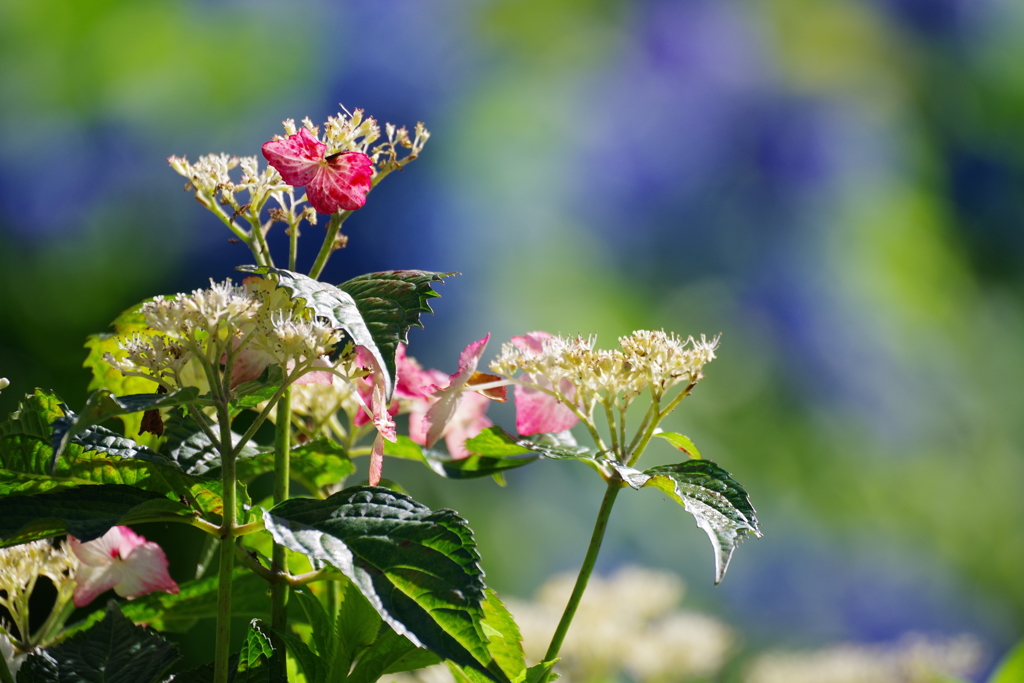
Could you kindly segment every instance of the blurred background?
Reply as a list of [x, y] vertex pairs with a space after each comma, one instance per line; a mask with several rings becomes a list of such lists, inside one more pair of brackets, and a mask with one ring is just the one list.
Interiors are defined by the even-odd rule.
[[[718, 618], [736, 633], [730, 663], [716, 675], [733, 680], [762, 652], [900, 643], [911, 634], [936, 639], [971, 636], [981, 649], [975, 681], [1024, 633], [1024, 265], [1024, 5], [1016, 0], [373, 0], [271, 2], [211, 0], [1, 0], [0, 25], [0, 373], [13, 383], [0, 397], [3, 415], [34, 385], [54, 389], [73, 407], [86, 400], [83, 339], [149, 295], [188, 290], [228, 276], [250, 257], [215, 218], [194, 202], [165, 160], [169, 155], [256, 154], [286, 118], [323, 120], [343, 105], [404, 126], [423, 120], [434, 134], [421, 159], [380, 186], [346, 225], [350, 247], [334, 256], [323, 279], [335, 282], [372, 270], [407, 268], [462, 272], [445, 284], [424, 329], [412, 331], [410, 352], [425, 364], [452, 373], [461, 347], [491, 331], [492, 346], [526, 331], [596, 334], [602, 346], [638, 327], [723, 335], [719, 358], [670, 423], [747, 486], [766, 534], [741, 546], [724, 583], [714, 588], [712, 550], [689, 516], [664, 497], [647, 492], [621, 496], [597, 570], [607, 575], [628, 564], [675, 572], [687, 585], [684, 606]], [[544, 463], [512, 473], [504, 490], [489, 480], [449, 483], [407, 463], [389, 463], [387, 472], [426, 504], [458, 508], [475, 529], [490, 582], [502, 595], [529, 598], [550, 575], [579, 567], [601, 495], [602, 482], [574, 463]], [[680, 459], [667, 445], [649, 452], [645, 466]], [[312, 263], [321, 228], [309, 228], [302, 269]], [[510, 429], [515, 423], [508, 407], [492, 415]]]

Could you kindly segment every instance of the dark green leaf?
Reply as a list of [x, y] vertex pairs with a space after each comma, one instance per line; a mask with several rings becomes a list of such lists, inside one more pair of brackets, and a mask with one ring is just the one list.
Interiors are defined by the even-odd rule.
[[[167, 458], [129, 438], [127, 438], [99, 425], [93, 425], [69, 438], [69, 443], [80, 447], [85, 451], [110, 454], [122, 458], [136, 458], [173, 467], [174, 463]], [[56, 419], [52, 425], [54, 441], [62, 440], [74, 419], [64, 416]]]
[[[187, 475], [173, 460], [95, 426], [90, 426], [68, 441], [63, 455], [51, 469], [52, 453], [50, 423], [60, 423], [65, 416], [59, 400], [51, 394], [38, 390], [23, 401], [19, 410], [0, 426], [0, 495], [41, 493], [92, 484], [120, 484], [186, 500], [190, 507], [201, 512], [219, 515], [222, 510], [220, 479], [207, 479]], [[249, 500], [242, 486], [236, 495], [241, 503]]]
[[111, 484], [102, 484], [70, 488], [29, 496], [16, 495], [0, 498], [0, 547], [6, 547], [30, 541], [69, 533], [84, 541], [92, 540], [102, 535], [113, 526], [146, 522], [167, 521], [177, 516], [188, 516], [192, 513], [183, 505], [158, 494], [130, 486]]
[[324, 609], [319, 599], [306, 588], [299, 588], [292, 591], [292, 597], [305, 614], [306, 620], [312, 628], [313, 645], [318, 656], [326, 662], [333, 661], [335, 648], [337, 643], [332, 620]]
[[155, 409], [175, 406], [196, 401], [199, 396], [199, 390], [195, 387], [187, 387], [165, 394], [140, 394], [124, 396], [116, 396], [107, 389], [99, 389], [90, 395], [83, 410], [78, 414], [68, 412], [69, 421], [59, 434], [53, 433], [54, 462], [72, 440], [91, 426], [102, 422], [112, 417]]
[[44, 683], [155, 683], [162, 680], [168, 669], [180, 658], [176, 648], [154, 631], [135, 625], [121, 613], [115, 601], [108, 603], [105, 618], [90, 629], [77, 634], [41, 654], [33, 655], [25, 660], [17, 680]]
[[[340, 591], [340, 604], [335, 629], [334, 668], [348, 672], [354, 660], [377, 639], [382, 623], [381, 617], [352, 581], [348, 581], [338, 587]], [[343, 680], [342, 676], [337, 679]]]
[[697, 459], [701, 459], [700, 451], [690, 439], [684, 435], [673, 432], [657, 432], [653, 435], [667, 441], [676, 448], [684, 452], [692, 458]]
[[[175, 674], [171, 680], [174, 683], [214, 683], [214, 665], [212, 662], [205, 665]], [[228, 679], [229, 683], [233, 683], [236, 677], [235, 673], [239, 658], [237, 654], [232, 654], [228, 663], [229, 672]]]
[[283, 502], [264, 515], [265, 524], [277, 542], [312, 559], [331, 563], [350, 579], [393, 630], [446, 659], [487, 672], [496, 680], [503, 681], [507, 678], [487, 650], [487, 639], [483, 632], [485, 588], [475, 543], [466, 522], [451, 510], [432, 511], [404, 495], [379, 487], [352, 487], [323, 500], [294, 499]]
[[[213, 470], [217, 470], [221, 465], [221, 456], [215, 445], [192, 417], [175, 413], [165, 424], [165, 435], [167, 440], [160, 451], [174, 461], [188, 474], [214, 476]], [[261, 446], [250, 440], [237, 455], [239, 459], [256, 457], [263, 453], [272, 452], [272, 448]], [[242, 436], [232, 431], [232, 443], [236, 448]]]
[[242, 271], [274, 276], [278, 285], [288, 291], [292, 299], [303, 301], [306, 307], [318, 318], [322, 318], [334, 328], [343, 330], [356, 345], [363, 346], [374, 358], [384, 372], [385, 378], [385, 393], [390, 400], [395, 376], [395, 366], [393, 353], [388, 362], [369, 329], [356, 302], [350, 294], [332, 285], [318, 281], [301, 274], [282, 269], [246, 266], [238, 268]]
[[266, 368], [258, 379], [241, 383], [234, 390], [230, 405], [233, 413], [237, 413], [246, 408], [252, 408], [263, 402], [271, 399], [285, 380], [284, 370], [277, 364], [271, 364]]
[[723, 579], [736, 546], [749, 533], [761, 536], [754, 510], [744, 489], [723, 469], [710, 460], [692, 460], [682, 463], [651, 468], [642, 473], [619, 466], [617, 468], [627, 483], [635, 489], [653, 487], [666, 493], [695, 517], [698, 526], [707, 533], [715, 550], [716, 584]]
[[[396, 633], [390, 626], [385, 625], [380, 634], [368, 649], [363, 654], [345, 683], [373, 683], [385, 675], [418, 669], [436, 664], [441, 661], [438, 656], [428, 650], [416, 646], [407, 638]], [[491, 682], [484, 676], [485, 681]]]
[[360, 276], [338, 285], [339, 289], [351, 295], [373, 339], [383, 358], [388, 372], [394, 381], [396, 376], [395, 357], [399, 343], [408, 343], [408, 332], [411, 327], [423, 327], [420, 319], [422, 313], [432, 313], [428, 299], [439, 296], [431, 286], [456, 273], [438, 273], [413, 270], [403, 270], [372, 273]]
[[[219, 577], [213, 576], [209, 578], [182, 583], [178, 594], [174, 595], [163, 592], [157, 592], [123, 603], [121, 608], [125, 616], [137, 623], [144, 623], [160, 631], [169, 632], [186, 632], [200, 619], [216, 617]], [[270, 604], [267, 595], [267, 583], [255, 574], [244, 567], [236, 567], [233, 572], [232, 595], [232, 615], [248, 617], [258, 616], [269, 618]], [[103, 612], [98, 610], [68, 629], [72, 634], [82, 630], [102, 618]]]
[[289, 654], [296, 660], [299, 669], [305, 676], [308, 683], [319, 683], [327, 680], [329, 674], [328, 665], [310, 649], [308, 645], [291, 632], [281, 632], [275, 630], [275, 634], [283, 641]]
[[240, 652], [235, 675], [233, 679], [234, 683], [287, 683], [287, 666], [283, 642], [270, 628], [258, 619], [253, 619]]

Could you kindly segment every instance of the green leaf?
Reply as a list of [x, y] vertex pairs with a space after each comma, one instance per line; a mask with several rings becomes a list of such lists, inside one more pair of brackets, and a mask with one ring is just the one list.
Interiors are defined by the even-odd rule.
[[487, 597], [484, 603], [484, 613], [483, 628], [488, 640], [488, 650], [509, 679], [513, 681], [523, 676], [526, 669], [524, 650], [521, 643], [522, 637], [518, 627], [511, 614], [493, 590], [487, 589], [486, 593]]
[[509, 434], [499, 426], [495, 425], [485, 429], [476, 436], [466, 441], [465, 446], [471, 452], [478, 455], [494, 457], [506, 457], [530, 453], [532, 449], [519, 443], [519, 439]]
[[684, 452], [692, 458], [697, 459], [701, 459], [700, 451], [690, 439], [684, 435], [673, 432], [657, 432], [653, 435], [667, 441], [676, 448]]
[[[219, 477], [219, 473], [213, 473], [221, 467], [221, 455], [216, 446], [192, 417], [175, 412], [165, 424], [165, 435], [168, 439], [160, 451], [176, 463], [189, 475], [206, 475], [210, 477]], [[254, 458], [265, 453], [273, 453], [273, 447], [262, 446], [250, 440], [240, 451], [238, 455], [239, 461], [244, 458]], [[232, 443], [236, 448], [242, 437], [239, 434], [232, 432]]]
[[619, 465], [614, 467], [629, 485], [635, 489], [654, 487], [664, 492], [695, 517], [698, 526], [706, 532], [715, 550], [716, 584], [723, 579], [736, 546], [749, 533], [758, 537], [762, 535], [752, 506], [745, 490], [728, 472], [709, 460], [691, 460], [683, 463], [654, 467], [642, 472]]
[[275, 630], [274, 632], [284, 643], [289, 654], [296, 660], [299, 669], [305, 676], [308, 683], [319, 683], [327, 680], [329, 673], [327, 664], [310, 649], [308, 645], [297, 636], [289, 632], [283, 632]]
[[262, 402], [270, 400], [281, 386], [285, 379], [284, 371], [279, 364], [271, 364], [266, 368], [258, 379], [241, 383], [234, 389], [230, 405], [233, 415], [244, 409], [253, 408]]
[[105, 618], [90, 629], [79, 633], [40, 654], [32, 655], [26, 659], [18, 676], [18, 682], [41, 683], [155, 683], [162, 680], [167, 671], [180, 657], [176, 647], [150, 629], [135, 625], [121, 613], [115, 601], [110, 601], [107, 607]]
[[102, 484], [63, 489], [29, 496], [17, 495], [0, 498], [0, 547], [7, 547], [30, 541], [70, 533], [84, 542], [102, 536], [111, 526], [171, 520], [175, 517], [186, 517], [192, 514], [186, 507], [159, 494], [124, 485]]
[[1024, 679], [1024, 640], [1022, 640], [1007, 654], [990, 677], [988, 683], [1021, 683]]
[[390, 627], [413, 642], [462, 665], [480, 669], [499, 682], [507, 679], [487, 649], [488, 641], [483, 631], [485, 587], [475, 542], [466, 522], [451, 510], [432, 511], [406, 496], [381, 487], [352, 487], [323, 500], [294, 499], [283, 502], [264, 514], [265, 524], [277, 543], [316, 560], [331, 563], [350, 579]]
[[308, 588], [299, 588], [292, 591], [292, 595], [303, 611], [309, 624], [312, 628], [312, 634], [313, 644], [317, 654], [326, 662], [332, 661], [334, 657], [334, 651], [337, 641], [334, 632], [334, 627], [331, 619], [327, 614], [318, 598], [310, 592]]
[[[364, 650], [374, 643], [381, 629], [382, 618], [362, 594], [359, 588], [351, 581], [347, 581], [340, 588], [340, 603], [335, 630], [335, 643], [333, 665], [337, 671], [350, 671], [352, 662], [362, 654]], [[339, 681], [345, 678], [337, 677]]]
[[[38, 390], [34, 394], [28, 395], [10, 419], [0, 425], [0, 495], [33, 494], [92, 484], [121, 484], [185, 500], [190, 507], [203, 513], [219, 515], [222, 510], [222, 486], [219, 479], [208, 479], [187, 475], [173, 460], [97, 426], [92, 425], [67, 442], [63, 456], [51, 467], [53, 451], [50, 423], [59, 423], [65, 416], [60, 401], [52, 394]], [[249, 502], [243, 486], [239, 486], [237, 497], [241, 503]]]
[[393, 352], [388, 362], [367, 324], [354, 298], [349, 293], [334, 286], [291, 271], [263, 266], [245, 266], [238, 269], [242, 271], [275, 276], [277, 285], [288, 291], [292, 299], [303, 301], [306, 306], [318, 318], [323, 318], [334, 328], [343, 330], [355, 344], [367, 349], [385, 373], [385, 392], [389, 400], [395, 379], [395, 363]]
[[112, 417], [195, 402], [200, 395], [197, 387], [187, 387], [165, 394], [141, 394], [118, 396], [106, 389], [97, 390], [90, 395], [83, 410], [78, 414], [66, 411], [69, 421], [65, 423], [60, 433], [54, 433], [54, 462], [59, 457], [70, 441], [90, 427]]
[[[312, 493], [318, 492], [328, 485], [337, 484], [356, 472], [356, 468], [341, 445], [326, 437], [293, 447], [290, 453], [290, 471], [292, 480], [301, 484]], [[263, 451], [251, 457], [244, 455], [236, 462], [237, 476], [243, 480], [250, 480], [256, 476], [274, 470], [274, 455], [272, 451], [267, 452]]]
[[397, 633], [389, 626], [385, 625], [380, 635], [363, 654], [345, 683], [373, 683], [385, 675], [415, 670], [436, 664], [441, 661], [437, 655], [423, 648], [417, 647], [407, 638]]
[[[217, 617], [218, 576], [213, 577], [181, 583], [178, 594], [155, 592], [122, 604], [121, 609], [126, 617], [137, 623], [142, 623], [164, 632], [186, 632], [200, 619]], [[247, 617], [259, 616], [270, 618], [270, 605], [267, 595], [268, 585], [264, 580], [244, 567], [235, 567], [232, 577], [232, 615]], [[87, 628], [103, 617], [103, 611], [99, 610], [89, 615], [82, 621], [68, 628], [69, 633], [76, 633]]]
[[[398, 436], [397, 442], [385, 441], [385, 455], [422, 462], [440, 476], [452, 479], [469, 479], [497, 475], [505, 470], [521, 467], [537, 460], [537, 456], [518, 446], [514, 446], [516, 455], [505, 455], [494, 457], [479, 455], [474, 455], [461, 459], [454, 459], [446, 457], [437, 451], [425, 450], [406, 436]], [[497, 443], [495, 450], [504, 451], [510, 450], [502, 443]]]
[[253, 619], [240, 652], [235, 675], [233, 679], [234, 683], [287, 683], [287, 663], [283, 642], [270, 628], [258, 619]]
[[[539, 683], [559, 660], [559, 657], [555, 659], [541, 662], [527, 669], [524, 679], [524, 683]], [[548, 683], [553, 683], [561, 676], [557, 673], [551, 673], [547, 678]]]
[[428, 299], [439, 296], [431, 286], [457, 273], [438, 273], [414, 270], [401, 270], [372, 273], [360, 276], [338, 285], [339, 289], [351, 295], [369, 331], [384, 359], [388, 372], [394, 380], [396, 374], [395, 357], [399, 343], [408, 343], [408, 331], [412, 326], [423, 328], [420, 318], [422, 313], [432, 313]]

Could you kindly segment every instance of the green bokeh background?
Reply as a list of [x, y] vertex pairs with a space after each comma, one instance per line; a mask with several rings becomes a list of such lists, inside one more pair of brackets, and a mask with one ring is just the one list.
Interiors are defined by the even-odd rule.
[[[653, 493], [622, 496], [598, 570], [634, 563], [679, 571], [689, 583], [689, 605], [720, 615], [743, 633], [746, 653], [770, 646], [895, 640], [905, 632], [978, 635], [995, 658], [1024, 632], [1024, 391], [1024, 7], [1014, 0], [806, 0], [635, 2], [624, 0], [448, 0], [381, 3], [76, 0], [2, 0], [0, 15], [0, 373], [13, 383], [0, 397], [4, 414], [34, 385], [54, 389], [73, 406], [85, 401], [84, 337], [147, 296], [198, 287], [247, 260], [223, 228], [188, 197], [164, 160], [171, 154], [256, 153], [285, 117], [323, 119], [341, 102], [403, 125], [424, 119], [435, 135], [421, 160], [381, 187], [349, 225], [353, 246], [335, 256], [327, 280], [390, 267], [458, 271], [410, 348], [425, 364], [452, 372], [459, 349], [490, 330], [494, 343], [536, 328], [566, 334], [597, 332], [604, 345], [638, 327], [723, 335], [721, 351], [698, 390], [666, 426], [686, 434], [750, 490], [767, 535], [740, 548], [725, 583], [713, 589], [711, 550], [683, 512]], [[456, 507], [475, 528], [490, 582], [502, 593], [528, 596], [547, 575], [579, 566], [600, 497], [600, 481], [572, 463], [544, 463], [510, 475], [505, 490], [488, 481], [454, 484], [399, 462], [385, 470], [427, 505]], [[666, 445], [650, 451], [651, 466], [678, 458]], [[495, 419], [511, 425], [507, 407]]]

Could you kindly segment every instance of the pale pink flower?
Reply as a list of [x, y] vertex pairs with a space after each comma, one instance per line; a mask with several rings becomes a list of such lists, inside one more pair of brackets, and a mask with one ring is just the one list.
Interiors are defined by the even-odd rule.
[[480, 340], [470, 343], [460, 354], [458, 371], [449, 377], [447, 387], [432, 387], [433, 402], [420, 418], [415, 410], [410, 417], [410, 438], [425, 446], [430, 447], [444, 436], [452, 458], [463, 458], [469, 455], [464, 446], [465, 439], [473, 437], [492, 424], [484, 415], [488, 403], [487, 399], [502, 401], [506, 399], [507, 386], [481, 390], [474, 389], [474, 385], [486, 384], [502, 379], [496, 376], [478, 373], [476, 369], [490, 336], [489, 334]]
[[269, 163], [278, 171], [285, 182], [296, 187], [305, 186], [309, 202], [319, 213], [332, 214], [342, 210], [354, 210], [362, 207], [372, 186], [373, 161], [364, 153], [348, 151], [326, 156], [327, 145], [321, 142], [304, 126], [298, 132], [283, 139], [269, 141], [262, 146], [262, 153]]
[[[553, 386], [548, 379], [525, 374], [520, 378], [525, 382], [535, 384], [538, 388], [516, 385], [514, 391], [516, 410], [516, 423], [518, 434], [523, 435], [564, 431], [573, 427], [578, 421], [578, 416], [566, 405], [541, 389], [551, 390]], [[536, 331], [522, 336], [512, 337], [511, 341], [523, 354], [539, 355], [543, 352], [543, 341], [553, 336], [547, 332]], [[567, 399], [572, 400], [575, 395], [575, 388], [569, 379], [563, 377], [559, 383], [559, 390]]]
[[87, 605], [98, 595], [112, 588], [118, 595], [130, 599], [159, 590], [174, 594], [178, 593], [179, 587], [167, 572], [168, 561], [164, 552], [157, 543], [148, 541], [126, 526], [114, 526], [101, 538], [84, 543], [69, 535], [70, 547], [80, 563], [75, 575], [76, 585], [73, 596], [74, 606], [81, 607]]
[[364, 410], [358, 411], [352, 420], [357, 427], [372, 421], [378, 432], [373, 445], [369, 467], [369, 484], [375, 486], [379, 483], [382, 471], [384, 450], [383, 443], [384, 438], [394, 443], [397, 439], [394, 417], [398, 409], [397, 402], [393, 408], [386, 398], [384, 369], [379, 366], [376, 360], [366, 348], [358, 345], [356, 362], [361, 368], [373, 370], [371, 375], [357, 380], [358, 396]]

